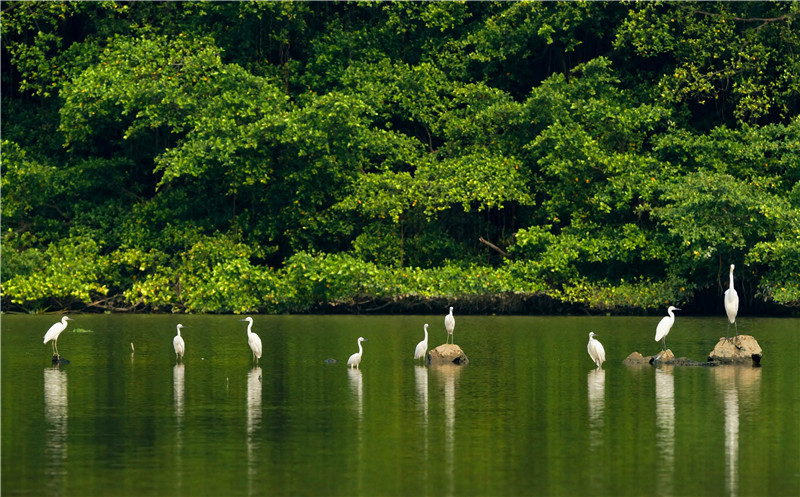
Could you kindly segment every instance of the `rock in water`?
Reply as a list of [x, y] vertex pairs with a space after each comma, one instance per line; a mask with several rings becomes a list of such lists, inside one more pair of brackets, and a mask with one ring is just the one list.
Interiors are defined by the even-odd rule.
[[713, 350], [708, 356], [708, 360], [722, 364], [742, 364], [756, 366], [760, 366], [760, 362], [762, 355], [762, 349], [754, 337], [747, 335], [739, 335], [732, 338], [720, 338]]
[[668, 364], [675, 359], [674, 353], [670, 349], [666, 349], [661, 351], [650, 359], [650, 364], [655, 364], [664, 363]]
[[429, 351], [427, 358], [428, 364], [433, 365], [453, 364], [458, 365], [465, 365], [469, 363], [468, 359], [461, 348], [457, 345], [453, 344], [443, 344]]
[[653, 365], [654, 366], [664, 365], [669, 366], [715, 366], [717, 363], [709, 362], [699, 362], [683, 357], [675, 357], [673, 352], [669, 348], [665, 351], [660, 352], [654, 356], [643, 356], [638, 352], [631, 353], [622, 363], [628, 367], [635, 366]]
[[652, 356], [644, 357], [641, 353], [637, 352], [632, 352], [622, 363], [627, 366], [632, 366], [649, 365], [652, 358]]
[[54, 354], [51, 361], [53, 365], [58, 364], [68, 364], [71, 362], [63, 357]]

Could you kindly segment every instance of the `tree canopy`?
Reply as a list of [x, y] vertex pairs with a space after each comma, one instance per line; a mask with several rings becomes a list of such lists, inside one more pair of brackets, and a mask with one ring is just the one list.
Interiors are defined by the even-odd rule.
[[593, 312], [645, 312], [676, 303], [721, 310], [729, 264], [736, 264], [737, 290], [748, 306], [800, 307], [800, 3], [782, 2], [4, 2], [2, 8], [2, 296], [4, 307], [37, 311], [55, 309], [168, 310], [175, 312], [304, 312], [326, 305], [356, 305], [367, 301], [536, 295]]

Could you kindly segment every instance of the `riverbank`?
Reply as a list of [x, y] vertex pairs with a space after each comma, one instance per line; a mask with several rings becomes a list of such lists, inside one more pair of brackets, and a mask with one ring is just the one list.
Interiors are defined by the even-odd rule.
[[[414, 294], [397, 295], [389, 297], [376, 297], [364, 296], [340, 301], [316, 301], [301, 309], [289, 309], [279, 312], [272, 312], [259, 309], [248, 313], [257, 314], [316, 314], [437, 315], [445, 313], [450, 306], [455, 306], [458, 314], [467, 315], [572, 315], [647, 316], [663, 314], [664, 309], [621, 305], [596, 308], [579, 303], [567, 302], [544, 293], [503, 292], [502, 293], [428, 297]], [[88, 305], [77, 303], [65, 309], [51, 308], [27, 309], [3, 299], [2, 306], [3, 312], [34, 314], [57, 312], [93, 313], [168, 314], [229, 314], [233, 312], [197, 312], [177, 305], [167, 306], [136, 305], [126, 302], [121, 295]], [[800, 317], [800, 308], [764, 302], [754, 301], [740, 308], [740, 316], [761, 317]], [[701, 294], [696, 298], [679, 304], [686, 314], [697, 316], [710, 316], [724, 314], [721, 296]]]

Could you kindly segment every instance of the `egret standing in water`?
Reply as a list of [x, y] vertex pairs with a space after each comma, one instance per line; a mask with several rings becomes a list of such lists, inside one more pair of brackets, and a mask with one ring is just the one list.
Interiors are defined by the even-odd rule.
[[587, 346], [587, 351], [591, 358], [596, 364], [597, 368], [601, 368], [604, 361], [605, 363], [605, 351], [603, 345], [599, 341], [594, 338], [597, 335], [593, 332], [589, 332], [589, 340]]
[[662, 350], [666, 350], [665, 339], [669, 333], [674, 323], [675, 317], [672, 311], [682, 310], [678, 308], [671, 305], [668, 309], [668, 316], [662, 318], [657, 327], [655, 338], [655, 341], [659, 341], [663, 339], [663, 346]]
[[248, 343], [253, 355], [253, 359], [258, 366], [258, 359], [260, 359], [262, 355], [262, 343], [260, 337], [256, 333], [252, 332], [253, 319], [251, 317], [247, 317], [247, 318], [240, 320], [248, 323], [247, 331], [248, 339]]
[[446, 329], [448, 334], [448, 339], [453, 338], [453, 334], [455, 325], [455, 321], [453, 313], [453, 307], [449, 307], [449, 314], [445, 316], [445, 321], [444, 319]]
[[357, 341], [358, 346], [359, 350], [358, 352], [351, 355], [347, 361], [347, 365], [351, 368], [358, 368], [363, 354], [363, 349], [361, 343], [368, 340], [360, 336]]
[[414, 354], [414, 360], [424, 358], [427, 351], [428, 345], [428, 324], [424, 324], [424, 334], [425, 338], [417, 344]]
[[181, 362], [184, 355], [185, 351], [185, 344], [183, 339], [180, 333], [183, 326], [182, 324], [177, 324], [177, 335], [173, 339], [173, 344], [174, 350], [176, 354], [176, 361]]
[[739, 300], [738, 295], [734, 287], [734, 278], [733, 273], [735, 265], [731, 264], [730, 267], [729, 288], [724, 292], [724, 305], [729, 322], [726, 333], [726, 338], [729, 338], [729, 332], [730, 324], [734, 324], [735, 326], [736, 335], [738, 336], [738, 325], [736, 325], [736, 317], [738, 312]]
[[60, 358], [57, 347], [57, 341], [60, 334], [66, 329], [68, 321], [73, 319], [65, 316], [60, 321], [54, 324], [49, 328], [44, 337], [43, 344], [45, 344], [49, 341], [53, 340], [53, 353], [55, 357]]

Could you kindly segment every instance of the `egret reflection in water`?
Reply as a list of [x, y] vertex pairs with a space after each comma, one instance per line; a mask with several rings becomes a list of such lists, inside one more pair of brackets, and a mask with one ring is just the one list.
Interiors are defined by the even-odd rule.
[[675, 463], [674, 457], [675, 445], [675, 402], [674, 377], [672, 367], [664, 366], [655, 369], [656, 425], [656, 450], [658, 454], [656, 471], [657, 489], [656, 495], [674, 495], [673, 487]]
[[255, 488], [259, 467], [257, 455], [259, 451], [260, 442], [257, 433], [261, 423], [262, 411], [262, 368], [258, 366], [254, 366], [247, 374], [247, 447], [248, 468], [247, 466], [249, 495], [256, 495], [257, 493]]
[[184, 367], [183, 363], [176, 363], [173, 368], [173, 381], [174, 401], [175, 415], [178, 422], [178, 426], [180, 427], [180, 421], [182, 420], [184, 412]]
[[428, 389], [428, 368], [421, 365], [415, 365], [414, 369], [415, 387], [418, 405], [422, 416], [421, 427], [421, 433], [418, 435], [422, 438], [422, 442], [424, 449], [425, 459], [427, 462], [428, 446], [428, 410], [429, 406]]
[[45, 449], [46, 458], [45, 467], [45, 473], [53, 495], [62, 494], [66, 481], [67, 472], [65, 468], [65, 464], [67, 457], [68, 405], [67, 372], [56, 366], [44, 369], [44, 409], [45, 419], [48, 424], [45, 440], [46, 444]]
[[185, 372], [183, 363], [176, 363], [173, 368], [173, 397], [176, 425], [176, 468], [177, 468], [175, 480], [177, 490], [180, 491], [183, 485], [183, 460], [182, 456], [183, 450], [183, 430], [184, 408], [184, 374]]
[[363, 420], [364, 418], [363, 405], [363, 378], [361, 370], [356, 368], [348, 367], [347, 369], [350, 388], [356, 414], [355, 431], [352, 438], [356, 445], [354, 449], [356, 453], [355, 464], [356, 462], [356, 473], [358, 476], [358, 494], [365, 494], [364, 455]]
[[445, 471], [446, 471], [448, 495], [453, 495], [455, 487], [454, 448], [456, 425], [456, 402], [457, 380], [461, 373], [462, 366], [450, 365], [441, 365], [433, 368], [433, 373], [438, 379], [443, 386], [444, 396], [445, 434]]
[[729, 496], [734, 497], [739, 494], [739, 443], [740, 405], [742, 404], [756, 411], [759, 396], [761, 368], [744, 367], [729, 365], [712, 368], [712, 373], [717, 387], [722, 396], [722, 400], [724, 412], [725, 454], [725, 469], [726, 491]]
[[[602, 460], [602, 452], [605, 429], [605, 370], [597, 368], [588, 373], [587, 380], [587, 390], [589, 417], [589, 446], [590, 458], [593, 462]], [[591, 476], [592, 488], [598, 490], [602, 489], [601, 472], [592, 471]]]

